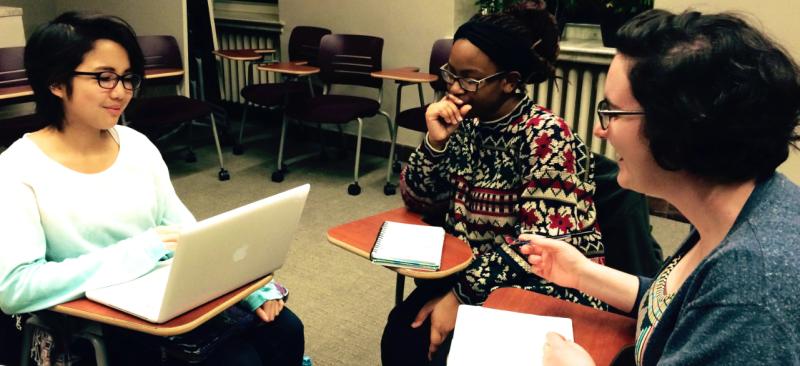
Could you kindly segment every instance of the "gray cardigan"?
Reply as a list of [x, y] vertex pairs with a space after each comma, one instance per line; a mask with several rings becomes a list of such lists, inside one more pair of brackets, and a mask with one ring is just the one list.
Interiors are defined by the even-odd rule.
[[[678, 291], [655, 328], [645, 348], [644, 365], [743, 365], [747, 364], [770, 365], [800, 365], [800, 188], [782, 175], [777, 173], [756, 186], [726, 237], [695, 269]], [[678, 251], [683, 254], [697, 242], [698, 236], [694, 231]], [[652, 279], [640, 278], [640, 293], [647, 289]]]

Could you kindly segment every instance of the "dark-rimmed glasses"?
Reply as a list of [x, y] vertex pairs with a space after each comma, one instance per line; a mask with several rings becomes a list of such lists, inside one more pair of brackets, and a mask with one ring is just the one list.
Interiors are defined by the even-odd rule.
[[72, 75], [80, 75], [91, 76], [95, 78], [101, 88], [108, 89], [114, 89], [121, 79], [123, 88], [130, 91], [134, 91], [140, 87], [142, 82], [142, 77], [139, 75], [130, 73], [128, 74], [120, 75], [110, 71], [96, 72], [90, 72], [74, 71]]
[[622, 115], [643, 115], [646, 113], [643, 111], [634, 111], [618, 110], [610, 109], [610, 104], [605, 98], [598, 103], [596, 108], [598, 117], [600, 121], [601, 129], [606, 130], [612, 118]]
[[443, 64], [440, 68], [442, 79], [448, 86], [457, 81], [463, 90], [469, 92], [477, 92], [480, 86], [490, 80], [506, 73], [505, 71], [501, 71], [478, 80], [475, 79], [458, 76], [453, 73], [447, 68], [450, 64]]

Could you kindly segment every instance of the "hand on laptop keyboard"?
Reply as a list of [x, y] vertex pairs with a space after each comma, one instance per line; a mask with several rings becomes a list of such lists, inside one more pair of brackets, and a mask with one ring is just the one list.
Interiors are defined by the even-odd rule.
[[157, 226], [155, 230], [161, 241], [165, 244], [165, 248], [168, 250], [174, 251], [176, 247], [180, 232], [178, 227], [174, 226]]

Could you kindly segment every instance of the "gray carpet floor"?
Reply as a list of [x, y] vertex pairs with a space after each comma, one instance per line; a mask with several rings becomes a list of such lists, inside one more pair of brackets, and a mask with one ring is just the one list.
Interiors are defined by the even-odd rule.
[[[306, 354], [312, 357], [315, 366], [342, 365], [380, 365], [380, 339], [385, 319], [393, 304], [395, 276], [392, 272], [326, 242], [326, 230], [331, 227], [403, 205], [399, 195], [385, 196], [383, 192], [386, 169], [386, 158], [363, 154], [361, 165], [361, 196], [349, 196], [345, 190], [352, 179], [353, 151], [340, 156], [335, 149], [329, 149], [327, 159], [314, 158], [290, 166], [284, 182], [274, 184], [269, 177], [275, 167], [278, 143], [275, 129], [267, 129], [248, 139], [244, 155], [233, 156], [228, 148], [224, 150], [225, 164], [232, 178], [226, 182], [217, 181], [218, 168], [215, 150], [211, 144], [195, 150], [199, 160], [194, 163], [183, 162], [178, 154], [166, 154], [176, 192], [199, 220], [305, 183], [311, 183], [310, 195], [286, 264], [276, 274], [276, 278], [290, 289], [289, 307], [305, 322]], [[667, 253], [671, 253], [688, 231], [687, 225], [653, 217], [654, 234]], [[309, 150], [319, 149], [317, 145], [299, 146], [289, 142], [288, 157]], [[413, 283], [407, 279], [406, 292], [413, 288]]]

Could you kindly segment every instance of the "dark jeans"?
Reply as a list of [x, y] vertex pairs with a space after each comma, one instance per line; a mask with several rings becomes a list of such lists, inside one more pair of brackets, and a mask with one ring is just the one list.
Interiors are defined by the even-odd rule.
[[[109, 327], [105, 329], [105, 341], [107, 346], [111, 364], [116, 365], [232, 365], [242, 365], [297, 366], [301, 365], [304, 351], [304, 328], [300, 319], [289, 308], [284, 308], [276, 319], [269, 323], [263, 323], [260, 319], [256, 318], [260, 323], [226, 339], [210, 353], [206, 359], [198, 363], [193, 363], [162, 353], [165, 338], [147, 335], [118, 328]], [[202, 326], [191, 332], [208, 330]]]
[[381, 358], [383, 366], [402, 365], [406, 366], [429, 365], [444, 365], [449, 351], [452, 334], [441, 345], [431, 361], [427, 358], [430, 342], [430, 316], [418, 329], [410, 326], [421, 308], [430, 300], [442, 296], [451, 290], [456, 278], [452, 276], [443, 279], [435, 280], [416, 280], [417, 288], [400, 304], [395, 307], [390, 313], [383, 334], [381, 342]]

